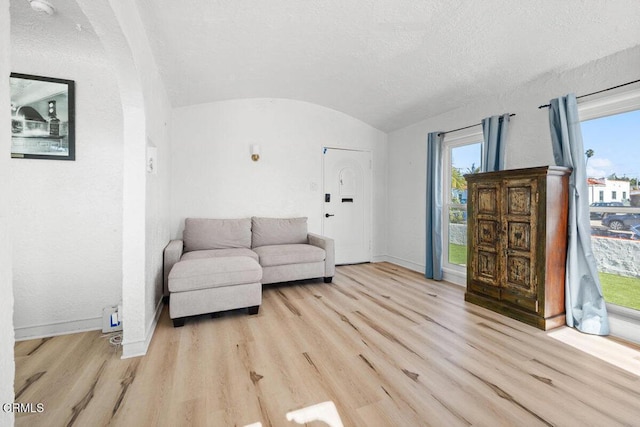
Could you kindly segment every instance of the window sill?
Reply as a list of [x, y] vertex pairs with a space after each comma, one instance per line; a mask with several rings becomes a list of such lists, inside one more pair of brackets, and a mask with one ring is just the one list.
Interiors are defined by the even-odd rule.
[[607, 303], [606, 305], [609, 316], [610, 330], [610, 335], [635, 343], [640, 344], [640, 313], [639, 311], [616, 305]]

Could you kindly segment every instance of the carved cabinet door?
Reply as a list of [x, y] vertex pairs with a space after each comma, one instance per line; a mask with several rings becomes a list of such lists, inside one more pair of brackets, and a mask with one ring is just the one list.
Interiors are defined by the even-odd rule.
[[500, 289], [502, 278], [502, 269], [500, 237], [502, 232], [500, 220], [502, 208], [500, 181], [472, 184], [470, 188], [470, 196], [474, 201], [470, 204], [475, 211], [472, 215], [475, 219], [470, 237], [473, 250], [467, 272], [472, 276], [472, 286], [475, 291], [496, 298], [500, 298]]
[[530, 311], [537, 311], [537, 272], [536, 257], [537, 243], [538, 182], [537, 178], [526, 178], [506, 180], [503, 185], [503, 193], [504, 213], [502, 220], [504, 263], [504, 273], [502, 299], [510, 302]]
[[519, 306], [523, 309], [534, 312], [538, 310], [537, 299], [536, 254], [538, 182], [536, 178], [521, 178], [471, 183], [470, 192], [474, 220], [470, 237], [472, 250], [468, 273], [471, 274], [470, 290]]

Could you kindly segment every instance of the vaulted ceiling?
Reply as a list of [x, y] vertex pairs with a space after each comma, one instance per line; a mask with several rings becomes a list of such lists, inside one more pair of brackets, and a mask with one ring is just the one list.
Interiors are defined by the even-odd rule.
[[[561, 72], [640, 44], [640, 0], [540, 0], [533, 2], [506, 0], [136, 0], [156, 60], [173, 107], [231, 99], [261, 97], [287, 98], [311, 102], [346, 113], [384, 131], [391, 131], [484, 97], [510, 90], [545, 74]], [[74, 0], [51, 0], [59, 11], [57, 19], [69, 25], [76, 38], [90, 32], [85, 19], [75, 16], [77, 9], [68, 6]], [[21, 0], [11, 0], [12, 15], [28, 8], [28, 2]], [[30, 28], [39, 32], [35, 21]]]
[[510, 0], [200, 0], [137, 0], [157, 62], [174, 107], [235, 98], [258, 97], [278, 97], [308, 101], [341, 111], [385, 131], [393, 130], [465, 104], [473, 99], [513, 88], [547, 73], [562, 71], [640, 44], [640, 2], [636, 0], [542, 0], [534, 2], [519, 2]]

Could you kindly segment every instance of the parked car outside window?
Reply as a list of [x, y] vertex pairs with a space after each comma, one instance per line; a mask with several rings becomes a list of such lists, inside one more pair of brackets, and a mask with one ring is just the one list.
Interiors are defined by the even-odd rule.
[[610, 214], [602, 219], [602, 225], [603, 225], [613, 230], [623, 230], [630, 229], [630, 227], [635, 226], [640, 224], [640, 214]]
[[[595, 203], [591, 203], [590, 207], [622, 207], [624, 206], [622, 202], [593, 202]], [[612, 214], [608, 213], [590, 211], [590, 219], [602, 219], [607, 216]]]

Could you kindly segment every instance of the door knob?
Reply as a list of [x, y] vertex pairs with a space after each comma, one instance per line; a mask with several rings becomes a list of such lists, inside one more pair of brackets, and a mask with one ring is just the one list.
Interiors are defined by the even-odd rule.
[[326, 213], [325, 216], [326, 218], [331, 217], [336, 215], [332, 214]]

